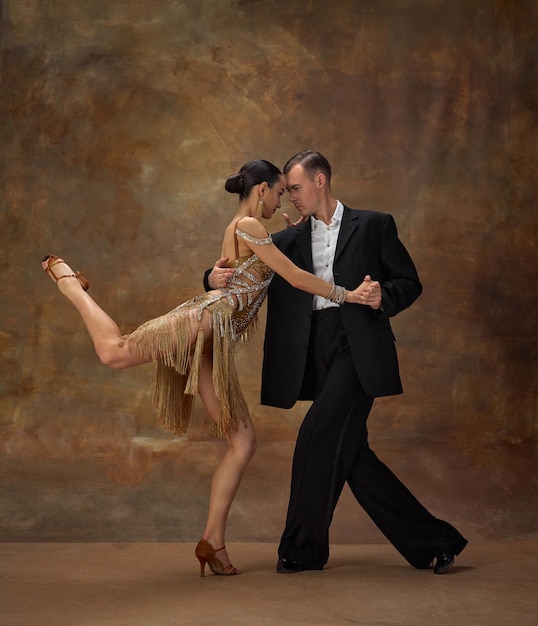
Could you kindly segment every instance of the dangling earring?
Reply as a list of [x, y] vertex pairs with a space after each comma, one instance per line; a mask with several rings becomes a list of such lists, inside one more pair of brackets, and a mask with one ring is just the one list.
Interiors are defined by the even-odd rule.
[[255, 216], [258, 221], [261, 221], [262, 217], [263, 207], [263, 201], [261, 197], [258, 202], [256, 213], [256, 215]]

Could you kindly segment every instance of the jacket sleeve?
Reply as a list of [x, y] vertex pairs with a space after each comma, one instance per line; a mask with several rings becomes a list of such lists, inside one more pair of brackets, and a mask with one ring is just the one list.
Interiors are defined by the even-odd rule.
[[208, 279], [210, 274], [212, 270], [212, 268], [210, 268], [206, 270], [204, 274], [203, 281], [204, 288], [206, 292], [211, 290], [211, 288], [209, 285]]
[[380, 252], [382, 303], [382, 309], [374, 313], [381, 319], [394, 316], [411, 305], [421, 294], [422, 288], [416, 268], [407, 250], [398, 237], [396, 225], [394, 219], [391, 215], [386, 215], [381, 239]]

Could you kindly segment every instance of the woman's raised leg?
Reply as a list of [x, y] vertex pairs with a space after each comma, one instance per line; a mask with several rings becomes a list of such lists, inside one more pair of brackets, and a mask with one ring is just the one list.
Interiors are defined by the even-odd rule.
[[[102, 363], [114, 369], [122, 369], [150, 362], [150, 360], [136, 355], [131, 352], [127, 344], [120, 346], [119, 339], [122, 335], [120, 329], [111, 317], [103, 311], [84, 289], [80, 281], [72, 270], [63, 260], [52, 257], [46, 257], [41, 264], [43, 268], [57, 285], [60, 291], [77, 309], [91, 337], [97, 354]], [[50, 261], [55, 258], [53, 265]]]

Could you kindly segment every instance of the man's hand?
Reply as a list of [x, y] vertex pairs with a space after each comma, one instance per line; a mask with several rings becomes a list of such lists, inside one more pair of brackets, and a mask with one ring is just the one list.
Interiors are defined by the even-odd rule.
[[208, 283], [211, 289], [219, 289], [225, 287], [228, 281], [233, 274], [234, 270], [225, 266], [229, 259], [228, 257], [221, 257], [215, 264], [208, 277]]
[[301, 216], [296, 222], [292, 222], [291, 219], [287, 213], [282, 214], [288, 228], [296, 226], [304, 222], [309, 218], [305, 216]]

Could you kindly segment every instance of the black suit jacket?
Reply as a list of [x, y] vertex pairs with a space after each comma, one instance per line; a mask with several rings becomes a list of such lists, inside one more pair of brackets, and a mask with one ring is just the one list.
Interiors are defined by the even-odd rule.
[[[398, 236], [395, 222], [391, 215], [365, 210], [354, 210], [345, 206], [333, 266], [335, 283], [350, 290], [356, 288], [367, 274], [381, 283], [384, 310], [375, 312], [369, 307], [347, 303], [340, 307], [343, 323], [350, 346], [356, 371], [366, 393], [373, 397], [402, 393], [394, 336], [389, 319], [413, 303], [423, 291], [414, 263]], [[276, 274], [269, 289], [262, 376], [261, 404], [290, 409], [298, 399], [313, 400], [314, 390], [302, 389], [306, 363], [312, 314], [312, 295], [296, 289]], [[281, 231], [273, 235], [274, 244], [299, 267], [312, 272], [311, 232], [310, 219], [301, 225]]]

